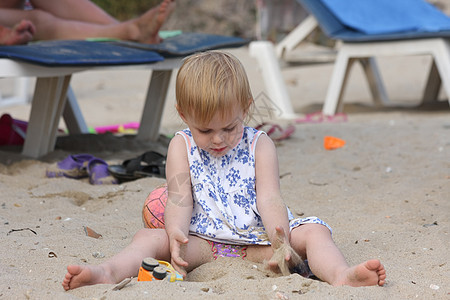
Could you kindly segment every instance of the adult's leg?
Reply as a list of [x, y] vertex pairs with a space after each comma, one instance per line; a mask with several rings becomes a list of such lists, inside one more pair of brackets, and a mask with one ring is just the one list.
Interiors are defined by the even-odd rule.
[[9, 8], [18, 9], [22, 9], [24, 8], [25, 0], [4, 0], [0, 1], [0, 8]]
[[161, 41], [158, 35], [159, 30], [168, 16], [173, 11], [175, 3], [171, 0], [163, 0], [163, 2], [158, 6], [149, 10], [138, 18], [125, 22], [116, 24], [108, 25], [95, 24], [77, 21], [62, 19], [42, 10], [36, 9], [28, 11], [13, 9], [0, 9], [0, 24], [10, 27], [14, 26], [18, 21], [26, 19], [31, 21], [36, 27], [35, 39], [40, 40], [69, 39], [85, 39], [91, 37], [105, 37], [136, 41], [143, 43], [157, 43]]
[[56, 17], [63, 19], [90, 23], [107, 25], [108, 24], [115, 24], [119, 23], [118, 21], [102, 9], [92, 2], [88, 0], [60, 0], [56, 1], [46, 0], [31, 0], [30, 2], [35, 9], [39, 9], [49, 13]]

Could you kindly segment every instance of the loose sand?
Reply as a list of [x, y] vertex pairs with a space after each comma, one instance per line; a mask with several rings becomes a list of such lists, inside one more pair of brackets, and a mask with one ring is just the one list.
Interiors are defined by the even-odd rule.
[[[68, 137], [59, 138], [55, 151], [39, 160], [23, 158], [15, 149], [0, 149], [0, 236], [0, 299], [138, 299], [144, 297], [154, 299], [194, 299], [203, 298], [237, 299], [293, 299], [302, 297], [309, 299], [448, 299], [450, 295], [449, 249], [450, 191], [450, 109], [446, 100], [428, 107], [414, 109], [398, 108], [381, 110], [371, 107], [366, 84], [362, 78], [360, 69], [355, 68], [345, 98], [348, 121], [297, 124], [293, 137], [277, 144], [280, 163], [281, 185], [285, 201], [295, 215], [316, 215], [332, 225], [334, 240], [352, 265], [374, 257], [380, 259], [387, 269], [387, 284], [383, 287], [333, 287], [320, 281], [303, 278], [296, 274], [281, 276], [265, 271], [261, 265], [238, 259], [221, 259], [197, 268], [188, 275], [187, 281], [177, 283], [133, 281], [120, 291], [112, 291], [113, 285], [89, 286], [66, 292], [60, 286], [68, 264], [98, 264], [116, 253], [129, 243], [134, 233], [142, 227], [141, 214], [142, 205], [149, 192], [165, 180], [148, 178], [119, 185], [93, 186], [86, 179], [46, 178], [45, 168], [70, 154], [89, 153], [115, 164], [151, 149], [165, 151], [165, 143], [156, 145], [135, 143], [132, 138], [109, 135]], [[139, 121], [149, 73], [145, 71], [128, 70], [113, 72], [88, 72], [74, 75], [73, 86], [88, 124], [93, 127]], [[332, 64], [283, 66], [283, 75], [296, 112], [301, 116], [320, 110], [325, 96]], [[393, 99], [414, 104], [420, 98], [429, 64], [429, 57], [409, 59], [400, 58], [380, 61], [389, 94]], [[260, 74], [246, 48], [233, 50], [246, 65], [256, 99], [264, 90]], [[184, 126], [173, 110], [174, 92], [171, 88], [164, 114], [162, 133], [169, 135]], [[347, 140], [345, 147], [332, 151], [323, 150], [323, 139], [327, 134]], [[8, 112], [18, 119], [28, 119], [29, 105], [0, 108], [0, 113]], [[83, 226], [88, 226], [103, 236], [99, 240], [86, 236]]]

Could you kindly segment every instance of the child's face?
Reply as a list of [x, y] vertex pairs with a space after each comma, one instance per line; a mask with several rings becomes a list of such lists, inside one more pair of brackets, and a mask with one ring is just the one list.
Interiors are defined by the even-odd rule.
[[217, 113], [208, 124], [201, 124], [191, 117], [187, 116], [181, 116], [190, 129], [194, 140], [199, 147], [209, 153], [213, 156], [218, 157], [225, 155], [227, 152], [235, 147], [241, 139], [243, 131], [243, 122], [245, 115], [240, 108], [236, 107], [233, 111], [225, 116], [222, 117], [220, 113]]

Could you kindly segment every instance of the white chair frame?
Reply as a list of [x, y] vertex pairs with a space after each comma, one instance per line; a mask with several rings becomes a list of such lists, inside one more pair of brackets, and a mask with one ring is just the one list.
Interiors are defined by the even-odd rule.
[[56, 141], [57, 127], [61, 117], [63, 115], [70, 133], [84, 133], [88, 131], [75, 97], [69, 85], [72, 74], [89, 70], [98, 70], [124, 68], [143, 68], [153, 71], [150, 81], [138, 133], [136, 139], [155, 142], [158, 138], [164, 105], [173, 69], [179, 68], [181, 64], [181, 58], [166, 59], [158, 63], [128, 66], [94, 67], [49, 67], [3, 58], [0, 61], [0, 78], [37, 77], [26, 136], [22, 154], [29, 157], [38, 158], [54, 150]]

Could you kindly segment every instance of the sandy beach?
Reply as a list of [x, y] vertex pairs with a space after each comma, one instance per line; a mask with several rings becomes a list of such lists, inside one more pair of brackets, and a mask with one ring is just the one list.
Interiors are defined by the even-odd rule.
[[[389, 299], [450, 299], [450, 287], [450, 107], [444, 92], [439, 102], [425, 107], [401, 108], [376, 108], [372, 106], [367, 85], [358, 66], [352, 73], [345, 96], [345, 121], [340, 120], [296, 124], [296, 130], [292, 137], [277, 144], [283, 197], [295, 216], [318, 216], [332, 226], [335, 241], [351, 265], [373, 258], [379, 258], [387, 269], [387, 284], [383, 287], [333, 287], [321, 281], [304, 278], [296, 274], [281, 276], [264, 270], [263, 265], [237, 259], [219, 259], [196, 269], [182, 282], [137, 282], [136, 277], [120, 291], [112, 291], [114, 285], [88, 286], [65, 292], [61, 285], [68, 264], [98, 264], [112, 256], [128, 244], [136, 231], [142, 227], [141, 213], [144, 200], [152, 189], [163, 183], [164, 179], [146, 178], [118, 185], [91, 185], [87, 179], [47, 178], [45, 172], [49, 166], [71, 154], [89, 153], [114, 164], [139, 155], [148, 150], [166, 151], [165, 143], [154, 144], [136, 143], [131, 136], [113, 135], [63, 136], [58, 139], [56, 150], [40, 159], [28, 159], [20, 155], [20, 148], [0, 147], [0, 236], [0, 299], [237, 299]], [[139, 121], [149, 76], [148, 71], [130, 69], [114, 72], [93, 71], [75, 74], [71, 82], [88, 125], [92, 127]], [[320, 64], [283, 65], [282, 74], [298, 118], [320, 110], [324, 100], [333, 63]], [[380, 59], [380, 66], [390, 98], [401, 104], [417, 104], [423, 91], [430, 62], [428, 57], [401, 58]], [[230, 50], [241, 59], [248, 72], [256, 102], [265, 88], [254, 59], [249, 56], [247, 47]], [[166, 137], [185, 127], [174, 111], [174, 92], [172, 79], [163, 119], [161, 133]], [[29, 104], [0, 108], [0, 114], [9, 113], [16, 119], [28, 120]], [[330, 135], [344, 139], [347, 144], [342, 148], [327, 152], [323, 147], [323, 138]], [[103, 236], [97, 239], [87, 236], [84, 230], [85, 225]], [[273, 119], [268, 121], [286, 124], [291, 121]], [[8, 83], [1, 80], [0, 88], [7, 88]]]

